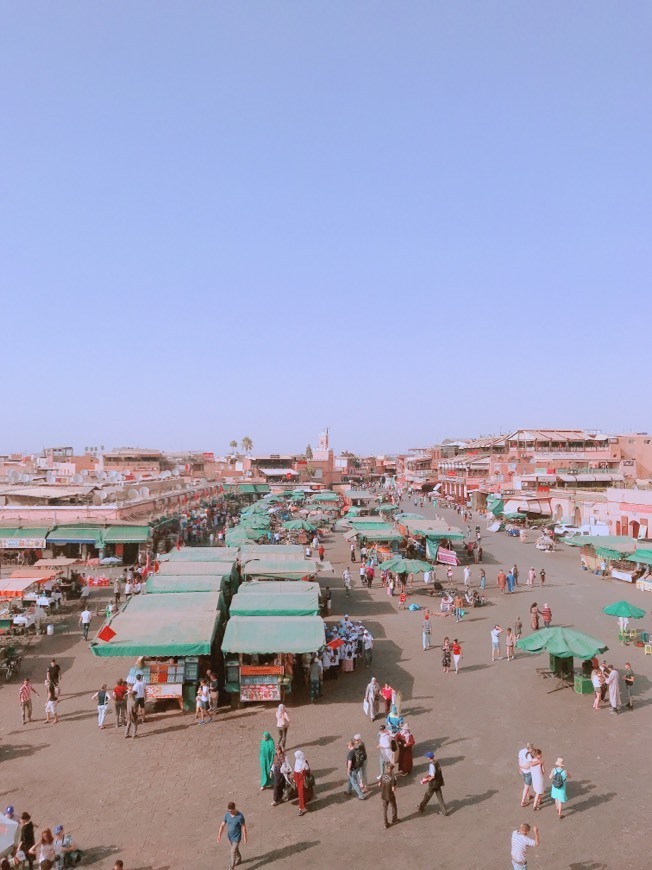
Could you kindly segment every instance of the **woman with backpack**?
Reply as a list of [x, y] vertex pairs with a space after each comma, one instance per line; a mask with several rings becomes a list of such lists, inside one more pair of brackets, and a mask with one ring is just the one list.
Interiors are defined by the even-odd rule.
[[571, 778], [565, 767], [564, 761], [561, 757], [557, 759], [549, 777], [552, 783], [551, 792], [551, 798], [554, 799], [559, 820], [563, 818], [562, 812], [564, 803], [567, 803], [567, 796], [566, 785], [567, 779]]

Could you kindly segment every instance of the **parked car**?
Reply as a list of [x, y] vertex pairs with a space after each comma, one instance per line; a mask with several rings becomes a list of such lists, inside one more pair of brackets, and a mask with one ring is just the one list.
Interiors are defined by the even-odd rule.
[[606, 536], [610, 534], [609, 526], [605, 523], [598, 523], [584, 524], [580, 526], [574, 526], [561, 523], [554, 527], [554, 533], [559, 537], [563, 537], [567, 538], [574, 537], [591, 537]]

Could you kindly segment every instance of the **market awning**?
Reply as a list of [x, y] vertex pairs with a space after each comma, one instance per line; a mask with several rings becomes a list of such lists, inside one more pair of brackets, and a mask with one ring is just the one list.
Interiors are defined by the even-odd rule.
[[75, 558], [61, 557], [54, 558], [46, 558], [37, 560], [32, 567], [39, 568], [65, 568], [80, 563], [81, 560]]
[[304, 546], [293, 544], [265, 545], [267, 544], [250, 544], [241, 546], [239, 553], [239, 561], [243, 563], [252, 559], [273, 559], [277, 560], [284, 559], [299, 560], [303, 559], [304, 551]]
[[185, 574], [181, 573], [174, 575], [168, 575], [154, 574], [149, 576], [146, 582], [146, 592], [152, 594], [163, 594], [220, 591], [224, 578], [220, 575], [209, 575]]
[[32, 586], [38, 586], [49, 577], [41, 578], [32, 576], [30, 577], [16, 577], [8, 578], [0, 582], [0, 598], [15, 598], [22, 597], [25, 592]]
[[632, 555], [627, 557], [627, 561], [648, 565], [652, 565], [652, 549], [642, 549], [637, 551]]
[[243, 586], [254, 585], [255, 589], [243, 594], [239, 591], [232, 599], [229, 612], [231, 616], [319, 616], [319, 584], [309, 583], [302, 583], [282, 584], [284, 591], [267, 591], [267, 583], [243, 584]]
[[391, 530], [387, 531], [374, 529], [359, 529], [358, 533], [361, 539], [374, 542], [378, 541], [381, 542], [394, 542], [403, 540], [405, 536], [398, 532]]
[[234, 562], [168, 562], [160, 564], [157, 576], [170, 576], [174, 575], [179, 576], [186, 575], [223, 577], [231, 574]]
[[104, 529], [96, 526], [67, 525], [69, 526], [58, 526], [52, 531], [48, 533], [47, 538], [48, 544], [90, 544], [98, 548], [101, 547], [104, 539], [103, 535]]
[[325, 643], [324, 623], [319, 616], [298, 616], [290, 617], [268, 616], [232, 616], [227, 624], [222, 645], [222, 652], [252, 654], [292, 653], [296, 654], [317, 652]]
[[14, 527], [0, 528], [0, 549], [44, 549], [46, 546], [46, 538], [51, 526], [45, 527], [32, 527], [18, 528]]
[[246, 562], [242, 571], [246, 576], [269, 577], [283, 577], [289, 580], [300, 580], [305, 577], [313, 577], [317, 574], [318, 568], [316, 561], [306, 559], [300, 560], [251, 559]]
[[109, 642], [102, 641], [96, 636], [90, 645], [94, 655], [102, 657], [136, 657], [140, 656], [163, 657], [208, 655], [217, 629], [219, 614], [218, 609], [219, 591], [189, 593], [145, 595], [135, 596], [108, 623], [115, 634]]
[[160, 558], [159, 562], [226, 562], [236, 559], [239, 551], [237, 547], [182, 547], [178, 549], [175, 548]]
[[145, 543], [151, 538], [151, 528], [147, 525], [141, 526], [113, 526], [109, 527], [104, 530], [104, 544], [113, 543]]

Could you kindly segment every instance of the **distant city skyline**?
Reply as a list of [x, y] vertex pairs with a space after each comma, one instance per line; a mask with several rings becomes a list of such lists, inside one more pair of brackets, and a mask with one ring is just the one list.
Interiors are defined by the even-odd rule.
[[524, 425], [596, 426], [608, 432], [651, 429], [645, 395], [651, 365], [645, 326], [652, 318], [652, 176], [649, 163], [652, 5], [478, 3], [344, 4], [154, 4], [145, 0], [135, 5], [11, 4], [4, 9], [0, 56], [4, 130], [0, 145], [3, 174], [0, 220], [0, 285], [3, 289], [3, 451], [32, 450], [63, 442], [224, 451], [231, 438], [249, 434], [259, 451], [302, 450], [328, 424], [337, 450], [389, 454], [459, 433], [498, 432]]

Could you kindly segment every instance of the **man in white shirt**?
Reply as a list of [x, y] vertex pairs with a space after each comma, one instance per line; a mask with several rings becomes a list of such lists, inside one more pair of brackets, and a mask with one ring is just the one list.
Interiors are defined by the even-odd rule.
[[363, 645], [364, 649], [365, 665], [366, 668], [369, 668], [372, 661], [373, 649], [373, 638], [369, 631], [365, 629], [362, 636]]
[[135, 698], [136, 713], [137, 717], [142, 710], [142, 722], [145, 723], [145, 708], [146, 688], [146, 684], [141, 673], [136, 674], [136, 680], [131, 688]]
[[502, 657], [500, 654], [500, 635], [503, 630], [499, 625], [495, 625], [491, 631], [492, 655], [492, 662], [496, 660], [496, 658], [501, 659]]
[[471, 577], [471, 570], [469, 566], [465, 566], [464, 571], [464, 586], [467, 587], [469, 586]]
[[391, 749], [392, 738], [385, 725], [381, 725], [379, 731], [378, 738], [379, 742], [377, 747], [379, 750], [379, 757], [380, 775], [375, 779], [380, 780], [385, 768], [383, 766], [387, 763], [393, 763], [393, 753]]
[[521, 806], [525, 806], [529, 803], [530, 797], [530, 788], [532, 785], [532, 779], [530, 771], [530, 761], [532, 757], [532, 752], [533, 746], [529, 741], [525, 747], [520, 750], [518, 754], [518, 767], [523, 779], [523, 788], [521, 802]]
[[89, 628], [92, 618], [92, 614], [87, 605], [84, 605], [84, 608], [80, 614], [79, 623], [82, 627], [82, 629], [84, 640], [88, 640], [88, 636]]
[[533, 826], [534, 839], [529, 837], [530, 828], [529, 824], [523, 823], [518, 830], [513, 831], [511, 839], [511, 854], [513, 865], [513, 870], [527, 870], [527, 852], [529, 848], [538, 847], [539, 843], [539, 834], [537, 826]]

